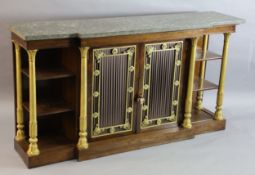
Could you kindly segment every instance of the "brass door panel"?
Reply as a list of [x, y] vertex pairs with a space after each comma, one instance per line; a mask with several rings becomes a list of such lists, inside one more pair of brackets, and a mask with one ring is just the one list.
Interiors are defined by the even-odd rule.
[[117, 47], [105, 48], [93, 49], [93, 63], [92, 94], [92, 103], [91, 136], [92, 138], [109, 135], [131, 131], [133, 127], [133, 120], [134, 92], [135, 70], [136, 46], [126, 46], [122, 47]]
[[144, 101], [141, 107], [140, 122], [140, 128], [143, 129], [162, 125], [167, 124], [176, 123], [178, 118], [179, 95], [180, 83], [180, 79], [181, 65], [183, 42], [181, 41], [177, 41], [175, 42], [169, 42], [149, 44], [145, 44], [144, 59], [144, 66], [143, 89], [143, 97]]

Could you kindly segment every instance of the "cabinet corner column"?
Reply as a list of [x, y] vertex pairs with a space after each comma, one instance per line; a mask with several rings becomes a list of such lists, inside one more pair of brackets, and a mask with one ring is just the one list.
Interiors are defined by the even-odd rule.
[[38, 148], [38, 144], [37, 133], [38, 132], [37, 127], [37, 113], [36, 86], [36, 70], [35, 66], [36, 56], [37, 50], [27, 50], [29, 62], [29, 147], [27, 151], [27, 153], [29, 157], [36, 156], [40, 154], [40, 152]]
[[194, 77], [195, 65], [196, 57], [196, 53], [197, 47], [198, 37], [192, 39], [192, 43], [191, 56], [189, 66], [189, 73], [187, 87], [187, 93], [185, 103], [184, 120], [182, 124], [183, 127], [188, 129], [192, 128], [191, 118], [192, 106], [192, 97], [193, 91]]
[[230, 33], [225, 33], [224, 36], [224, 43], [222, 57], [221, 69], [220, 73], [219, 86], [217, 96], [216, 107], [216, 111], [214, 117], [215, 120], [223, 120], [222, 107], [223, 103], [224, 89], [224, 85], [226, 73], [227, 62], [228, 56], [229, 41], [230, 39]]
[[87, 132], [87, 71], [88, 71], [87, 67], [88, 57], [88, 53], [89, 47], [80, 47], [81, 57], [81, 71], [80, 90], [80, 110], [79, 129], [79, 139], [77, 145], [78, 150], [88, 149]]
[[15, 66], [16, 72], [16, 113], [17, 129], [15, 139], [16, 141], [20, 141], [25, 139], [24, 128], [23, 108], [22, 105], [22, 86], [21, 69], [21, 62], [20, 47], [18, 44], [14, 42], [15, 52], [15, 62], [16, 62]]
[[[203, 87], [204, 79], [205, 79], [206, 63], [206, 57], [208, 45], [208, 39], [209, 35], [208, 34], [204, 36], [203, 43], [202, 57], [203, 61], [202, 60], [199, 72], [198, 87], [198, 89], [202, 89]], [[197, 96], [196, 109], [201, 110], [203, 109], [203, 92], [202, 90], [197, 92]]]

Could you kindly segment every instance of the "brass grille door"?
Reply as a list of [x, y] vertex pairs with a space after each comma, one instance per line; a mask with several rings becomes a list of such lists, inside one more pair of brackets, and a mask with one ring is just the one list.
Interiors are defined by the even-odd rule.
[[92, 138], [114, 134], [125, 132], [132, 131], [133, 126], [133, 112], [135, 69], [135, 60], [136, 46], [126, 46], [124, 47], [119, 47], [105, 48], [93, 49], [93, 71], [92, 86], [92, 104], [91, 135]]
[[144, 101], [141, 108], [141, 118], [140, 125], [141, 129], [173, 123], [177, 123], [179, 91], [180, 85], [180, 76], [182, 53], [183, 41], [178, 41], [176, 42], [168, 42], [152, 44], [147, 44], [146, 43], [144, 57], [145, 55], [144, 66], [143, 95]]

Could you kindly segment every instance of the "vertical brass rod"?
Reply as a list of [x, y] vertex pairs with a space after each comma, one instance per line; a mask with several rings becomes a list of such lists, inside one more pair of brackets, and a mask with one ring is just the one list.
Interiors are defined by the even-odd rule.
[[16, 111], [17, 119], [16, 117], [17, 125], [17, 130], [15, 138], [16, 141], [20, 141], [24, 139], [25, 138], [24, 129], [24, 120], [23, 116], [22, 99], [22, 85], [21, 68], [21, 63], [20, 46], [16, 43], [14, 43], [15, 48], [16, 70]]
[[78, 150], [88, 149], [87, 134], [87, 71], [88, 71], [87, 67], [88, 57], [88, 53], [89, 47], [82, 47], [80, 48], [81, 56], [81, 71], [80, 90], [80, 114], [79, 135], [79, 139], [77, 145]]
[[[199, 74], [198, 85], [198, 89], [202, 89], [203, 87], [204, 80], [205, 76], [205, 73], [206, 61], [203, 61], [202, 60], [200, 69]], [[197, 92], [197, 100], [196, 105], [195, 107], [199, 110], [201, 110], [203, 107], [202, 103], [203, 99], [203, 91], [201, 90]], [[203, 46], [202, 53], [202, 59], [205, 60], [206, 58], [207, 51], [208, 45], [208, 34], [204, 36]]]
[[222, 109], [223, 100], [224, 92], [224, 84], [226, 72], [227, 61], [228, 55], [229, 41], [230, 37], [230, 33], [225, 33], [224, 36], [224, 42], [222, 58], [221, 70], [220, 73], [219, 86], [217, 95], [216, 110], [214, 117], [215, 120], [223, 120]]
[[36, 86], [36, 73], [35, 62], [37, 50], [28, 50], [27, 53], [28, 53], [29, 65], [29, 138], [29, 147], [27, 151], [28, 156], [33, 157], [31, 156], [36, 156], [40, 154], [40, 150], [39, 152], [37, 141], [38, 143], [37, 134], [37, 113]]
[[197, 37], [192, 39], [192, 46], [190, 62], [189, 69], [188, 83], [187, 90], [187, 94], [185, 102], [185, 109], [184, 116], [184, 120], [182, 124], [183, 127], [188, 129], [192, 128], [191, 118], [192, 106], [192, 96], [193, 90], [194, 76], [195, 64], [196, 54], [197, 44], [198, 38]]

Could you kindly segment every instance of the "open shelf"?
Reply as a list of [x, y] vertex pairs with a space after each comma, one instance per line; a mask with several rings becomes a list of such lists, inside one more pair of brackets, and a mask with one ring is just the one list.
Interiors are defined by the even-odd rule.
[[[59, 68], [43, 69], [38, 68], [36, 71], [36, 79], [39, 80], [47, 80], [63, 78], [73, 77], [75, 75], [63, 68]], [[29, 70], [27, 68], [23, 68], [22, 71], [22, 72], [25, 76], [29, 77]]]
[[199, 110], [194, 107], [192, 109], [192, 114], [191, 121], [194, 122], [200, 122], [205, 120], [209, 120], [213, 119], [214, 113], [211, 111], [205, 108], [204, 108], [201, 110]]
[[204, 80], [203, 84], [203, 88], [199, 89], [199, 79], [196, 78], [194, 82], [194, 88], [193, 90], [194, 92], [201, 91], [211, 90], [218, 89], [218, 85], [215, 84], [207, 80]]
[[[71, 106], [62, 101], [57, 101], [47, 100], [43, 100], [45, 101], [38, 102], [37, 105], [37, 116], [40, 117], [51, 115], [63, 113], [68, 112], [70, 112], [74, 110]], [[29, 103], [24, 101], [23, 106], [28, 113], [29, 111]]]
[[222, 56], [216, 53], [209, 51], [207, 51], [206, 58], [204, 59], [202, 59], [202, 49], [197, 49], [197, 56], [196, 61], [204, 61], [215, 60], [222, 59]]
[[75, 147], [75, 144], [70, 140], [63, 135], [65, 134], [53, 134], [49, 135], [41, 136], [39, 142], [39, 147], [41, 152], [46, 151], [50, 149], [56, 149], [56, 150], [60, 147], [64, 147], [72, 149]]

